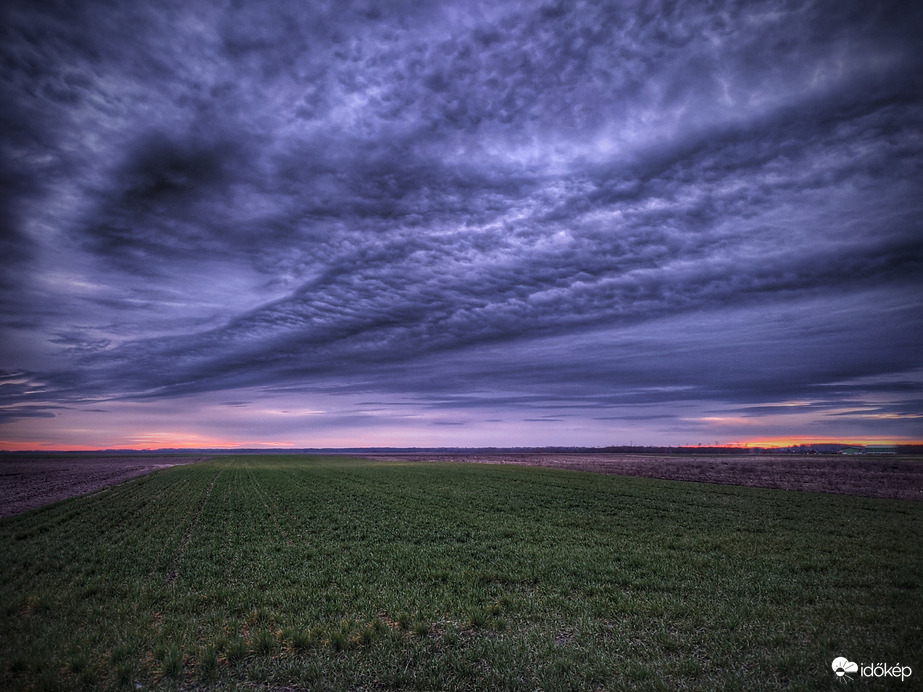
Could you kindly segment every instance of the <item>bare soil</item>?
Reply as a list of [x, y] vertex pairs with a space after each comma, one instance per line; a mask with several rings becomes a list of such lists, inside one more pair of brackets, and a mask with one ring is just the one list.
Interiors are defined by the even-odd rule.
[[162, 468], [204, 460], [204, 456], [38, 456], [0, 455], [0, 518], [24, 512], [62, 499], [91, 493]]
[[923, 456], [765, 455], [662, 455], [593, 453], [575, 454], [533, 453], [443, 454], [418, 453], [397, 455], [375, 454], [375, 458], [408, 461], [437, 461], [481, 463], [518, 464], [594, 472], [608, 474], [721, 484], [898, 499], [923, 500]]

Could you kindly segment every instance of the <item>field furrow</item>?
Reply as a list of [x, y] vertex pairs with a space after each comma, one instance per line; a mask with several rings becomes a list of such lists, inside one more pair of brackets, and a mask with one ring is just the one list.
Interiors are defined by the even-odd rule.
[[205, 507], [212, 493], [215, 484], [226, 469], [226, 467], [219, 470], [206, 489], [204, 494], [185, 530], [172, 562], [171, 568], [166, 577], [166, 582], [172, 584], [177, 578], [179, 566], [182, 560], [185, 549], [188, 542], [199, 521], [202, 511]]

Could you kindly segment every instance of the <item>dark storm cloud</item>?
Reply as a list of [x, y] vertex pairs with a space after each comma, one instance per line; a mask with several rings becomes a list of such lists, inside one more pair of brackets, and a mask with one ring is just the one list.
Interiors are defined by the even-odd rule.
[[[845, 400], [887, 391], [880, 380], [848, 393], [848, 380], [919, 371], [923, 256], [921, 143], [923, 66], [914, 29], [920, 12], [899, 3], [720, 3], [706, 10], [691, 3], [277, 3], [271, 11], [257, 3], [92, 3], [11, 4], [4, 10], [0, 219], [6, 267], [3, 276], [4, 366], [32, 371], [44, 387], [4, 392], [8, 409], [90, 397], [151, 399], [254, 386], [418, 395], [422, 406], [467, 408], [485, 405], [478, 392], [491, 390], [491, 406], [576, 409], [699, 400], [754, 405], [810, 395], [829, 411]], [[918, 399], [901, 403], [899, 413], [919, 411]]]
[[155, 262], [174, 259], [192, 252], [222, 252], [226, 244], [222, 242], [222, 229], [214, 226], [223, 220], [214, 214], [214, 208], [226, 199], [233, 169], [247, 163], [236, 156], [234, 142], [203, 142], [201, 137], [182, 139], [160, 133], [149, 133], [131, 152], [125, 164], [113, 177], [117, 187], [103, 195], [98, 209], [81, 232], [89, 249], [95, 253], [127, 261], [130, 269], [137, 271], [155, 267]]

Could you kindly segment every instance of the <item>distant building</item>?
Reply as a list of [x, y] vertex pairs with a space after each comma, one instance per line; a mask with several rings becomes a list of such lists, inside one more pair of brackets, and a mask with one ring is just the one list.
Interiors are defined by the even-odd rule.
[[867, 445], [863, 447], [853, 446], [840, 449], [838, 454], [853, 455], [865, 454], [872, 455], [894, 455], [897, 453], [895, 445]]

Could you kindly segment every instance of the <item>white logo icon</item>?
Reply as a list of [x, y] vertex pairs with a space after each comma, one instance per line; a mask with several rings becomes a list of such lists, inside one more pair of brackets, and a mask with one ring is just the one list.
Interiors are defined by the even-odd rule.
[[844, 657], [836, 657], [832, 663], [832, 668], [836, 675], [841, 678], [845, 676], [848, 673], [854, 673], [858, 672], [858, 666], [855, 662], [851, 662]]

